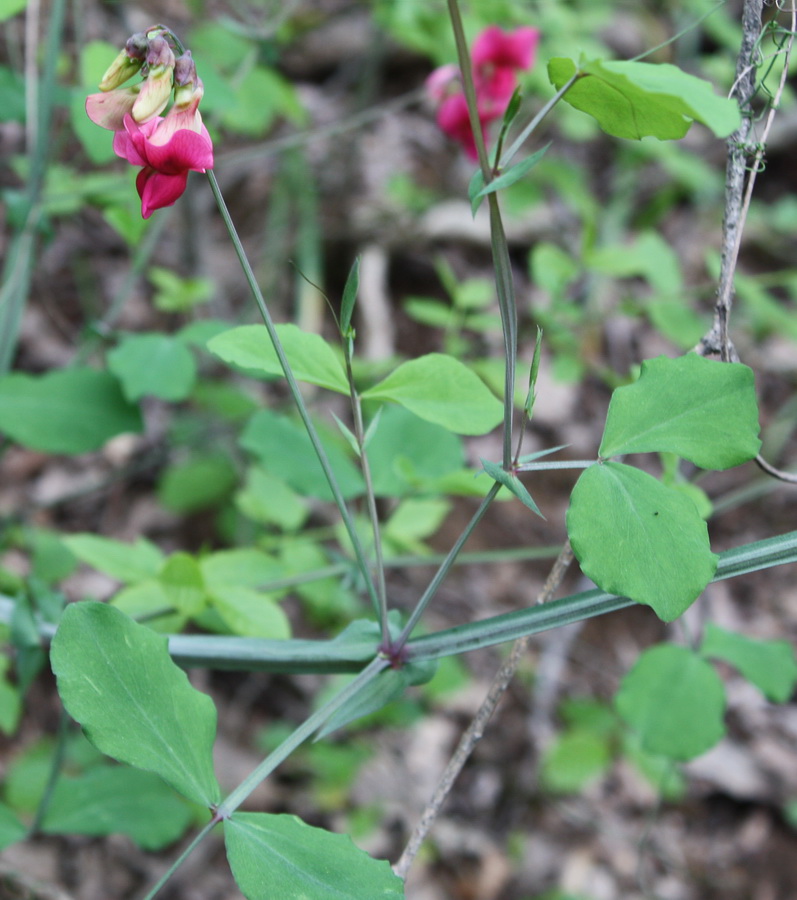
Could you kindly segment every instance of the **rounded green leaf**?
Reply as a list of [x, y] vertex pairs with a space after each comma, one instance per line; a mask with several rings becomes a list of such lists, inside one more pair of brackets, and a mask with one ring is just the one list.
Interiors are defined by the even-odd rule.
[[657, 645], [643, 653], [623, 680], [615, 701], [618, 712], [625, 722], [638, 732], [643, 748], [649, 752], [681, 761], [689, 760], [711, 749], [725, 734], [724, 722], [725, 696], [722, 681], [709, 663], [687, 648], [673, 645]]
[[108, 354], [108, 367], [119, 378], [126, 398], [132, 402], [146, 396], [154, 396], [169, 401], [179, 401], [188, 397], [193, 387], [196, 376], [196, 365], [193, 355], [184, 342], [176, 338], [161, 334], [141, 334], [125, 336], [120, 345]]
[[670, 64], [656, 64], [634, 61], [609, 61], [597, 60], [576, 64], [570, 59], [554, 58], [548, 64], [549, 79], [556, 88], [560, 88], [578, 71], [580, 76], [563, 97], [566, 102], [594, 117], [605, 132], [616, 137], [632, 139], [653, 136], [661, 140], [679, 139], [685, 135], [694, 120], [703, 123], [719, 137], [726, 137], [740, 125], [740, 114], [736, 102], [717, 95], [710, 83], [687, 73]]
[[710, 549], [707, 527], [690, 498], [665, 486], [648, 474], [630, 466], [612, 462], [590, 467], [583, 472], [572, 493], [566, 520], [572, 547], [584, 573], [604, 590], [651, 606], [663, 621], [672, 621], [687, 609], [715, 574], [718, 558]]
[[774, 702], [786, 703], [797, 685], [797, 662], [794, 648], [789, 641], [767, 640], [757, 640], [708, 623], [700, 652], [706, 657], [721, 659], [735, 667], [744, 677], [757, 686], [768, 699]]
[[[328, 483], [311, 443], [303, 426], [284, 416], [263, 408], [250, 419], [240, 439], [240, 444], [259, 459], [266, 471], [281, 478], [293, 489], [302, 495], [331, 500], [332, 496]], [[344, 498], [348, 499], [360, 495], [364, 489], [364, 483], [360, 472], [340, 446], [323, 427], [319, 427], [319, 436]]]
[[249, 588], [235, 585], [215, 586], [210, 591], [210, 603], [233, 633], [242, 636], [286, 640], [291, 634], [290, 622], [281, 608], [266, 594]]
[[[278, 324], [276, 329], [291, 368], [296, 379], [346, 394], [350, 393], [348, 381], [340, 359], [331, 347], [319, 335], [305, 332], [292, 324]], [[283, 371], [266, 329], [261, 325], [247, 325], [228, 330], [208, 341], [207, 348], [226, 363], [256, 373], [261, 373], [271, 376], [283, 376]]]
[[236, 813], [224, 822], [225, 841], [229, 862], [236, 881], [247, 900], [274, 900], [278, 898], [300, 898], [310, 900], [396, 900], [404, 897], [403, 881], [394, 874], [388, 862], [374, 859], [354, 845], [349, 837], [310, 826], [294, 816], [257, 813]]
[[379, 383], [363, 393], [363, 399], [397, 402], [421, 418], [440, 425], [458, 434], [476, 435], [488, 432], [498, 425], [503, 415], [502, 405], [481, 380], [465, 365], [453, 357], [437, 353], [432, 353], [404, 363]]
[[191, 686], [185, 673], [173, 663], [167, 651], [167, 639], [138, 624], [117, 609], [100, 603], [82, 602], [67, 606], [51, 646], [51, 664], [58, 681], [58, 689], [67, 712], [81, 724], [88, 739], [103, 753], [141, 769], [154, 772], [189, 799], [210, 807], [220, 800], [220, 790], [213, 771], [212, 749], [216, 731], [216, 711], [211, 699]]
[[17, 373], [0, 378], [0, 430], [13, 440], [27, 447], [47, 453], [79, 454], [98, 449], [109, 439], [124, 432], [140, 432], [143, 426], [139, 409], [126, 400], [116, 379], [108, 373], [86, 368], [71, 368], [36, 377]]
[[605, 772], [611, 763], [611, 753], [608, 740], [604, 737], [586, 729], [577, 728], [560, 736], [544, 754], [540, 775], [543, 786], [550, 791], [558, 793], [568, 793], [580, 791], [585, 785]]
[[704, 469], [726, 469], [754, 458], [760, 449], [758, 415], [753, 372], [747, 366], [708, 360], [695, 354], [690, 354], [674, 359], [661, 357], [643, 362], [639, 380], [613, 392], [599, 453], [604, 458], [633, 452], [672, 452]]

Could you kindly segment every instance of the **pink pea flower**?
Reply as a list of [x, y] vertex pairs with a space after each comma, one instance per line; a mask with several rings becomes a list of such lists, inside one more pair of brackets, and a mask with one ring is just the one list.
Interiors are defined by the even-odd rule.
[[114, 137], [113, 147], [116, 154], [134, 165], [143, 167], [136, 180], [136, 186], [141, 199], [143, 219], [149, 218], [154, 210], [173, 205], [185, 190], [189, 171], [205, 172], [214, 165], [212, 141], [202, 121], [198, 108], [202, 94], [201, 84], [194, 92], [186, 104], [176, 103], [165, 117], [157, 117], [139, 125], [129, 114], [124, 117], [124, 131], [117, 132]]
[[[503, 115], [517, 86], [517, 71], [532, 68], [540, 34], [539, 30], [529, 27], [522, 27], [508, 33], [495, 26], [490, 26], [478, 35], [474, 42], [471, 55], [478, 113], [482, 129]], [[475, 139], [471, 129], [458, 69], [451, 64], [435, 69], [426, 81], [426, 88], [431, 99], [438, 104], [437, 121], [442, 131], [460, 144], [471, 159], [477, 159]]]

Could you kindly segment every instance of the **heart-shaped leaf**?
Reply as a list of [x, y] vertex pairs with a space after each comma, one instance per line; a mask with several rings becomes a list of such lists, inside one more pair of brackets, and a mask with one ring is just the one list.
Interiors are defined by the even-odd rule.
[[567, 528], [573, 550], [585, 575], [604, 590], [651, 606], [662, 620], [671, 621], [683, 613], [697, 597], [715, 573], [718, 557], [711, 552], [706, 524], [691, 499], [676, 490], [666, 487], [650, 475], [630, 466], [612, 462], [587, 468], [581, 475], [572, 493], [567, 516]]

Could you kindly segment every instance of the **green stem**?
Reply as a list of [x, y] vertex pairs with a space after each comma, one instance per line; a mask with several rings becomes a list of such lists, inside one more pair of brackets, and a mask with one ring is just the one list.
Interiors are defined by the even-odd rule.
[[510, 471], [512, 464], [512, 437], [514, 406], [514, 393], [517, 352], [517, 311], [511, 267], [507, 242], [500, 214], [497, 195], [492, 193], [488, 195], [490, 216], [491, 242], [497, 293], [502, 322], [504, 340], [505, 358], [504, 413], [503, 434], [503, 468]]
[[576, 72], [556, 93], [542, 108], [527, 125], [505, 153], [499, 163], [499, 169], [504, 169], [511, 161], [531, 134], [545, 117], [563, 97], [579, 77], [580, 73]]
[[[488, 196], [489, 204], [492, 252], [496, 278], [496, 285], [503, 330], [505, 354], [504, 426], [503, 431], [503, 467], [508, 470], [512, 463], [512, 430], [513, 424], [515, 371], [517, 352], [517, 314], [509, 253], [496, 194], [491, 192]], [[484, 183], [486, 187], [493, 178], [478, 112], [478, 107], [469, 49], [457, 0], [448, 0], [448, 7], [456, 45], [464, 92]]]
[[349, 385], [354, 429], [365, 486], [367, 509], [372, 530], [379, 602], [380, 625], [383, 645], [387, 645], [390, 641], [384, 561], [380, 527], [372, 478], [365, 443], [365, 434], [360, 397], [356, 390], [352, 368], [352, 351], [350, 342], [344, 338], [346, 345], [345, 350], [346, 368]]
[[334, 697], [315, 712], [258, 765], [236, 789], [231, 792], [218, 808], [217, 813], [219, 818], [229, 818], [251, 793], [281, 762], [314, 733], [382, 671], [389, 665], [388, 660], [378, 655], [350, 682]]
[[28, 831], [28, 837], [37, 834], [43, 822], [52, 799], [54, 791], [60, 777], [65, 755], [69, 724], [71, 720], [63, 706], [59, 720], [57, 740], [45, 788]]
[[[55, 0], [48, 12], [48, 27], [47, 44], [42, 54], [43, 68], [41, 80], [29, 79], [30, 101], [26, 110], [33, 144], [29, 149], [30, 167], [22, 216], [22, 225], [9, 247], [4, 264], [0, 292], [0, 374], [7, 372], [12, 362], [31, 279], [37, 242], [36, 238], [41, 218], [41, 201], [51, 141], [50, 131], [57, 66], [61, 59], [61, 45], [67, 0]], [[38, 47], [26, 46], [26, 54], [37, 56]]]
[[188, 846], [172, 864], [151, 890], [145, 895], [144, 900], [152, 900], [195, 849], [215, 827], [221, 821], [217, 813], [202, 829]]
[[448, 8], [456, 45], [458, 59], [469, 116], [471, 129], [473, 134], [485, 186], [492, 180], [492, 170], [490, 165], [481, 124], [478, 113], [478, 107], [469, 49], [457, 0], [448, 0]]
[[453, 565], [461, 549], [493, 501], [501, 486], [496, 482], [482, 501], [473, 517], [449, 552], [424, 593], [416, 605], [396, 644], [392, 649], [394, 655], [400, 653], [410, 636], [426, 607], [434, 596]]
[[376, 614], [380, 616], [380, 603], [363, 547], [327, 456], [303, 399], [297, 382], [288, 361], [272, 319], [219, 187], [215, 174], [211, 169], [206, 174], [216, 201], [248, 284], [260, 312], [284, 374], [291, 394], [319, 461], [347, 531]]

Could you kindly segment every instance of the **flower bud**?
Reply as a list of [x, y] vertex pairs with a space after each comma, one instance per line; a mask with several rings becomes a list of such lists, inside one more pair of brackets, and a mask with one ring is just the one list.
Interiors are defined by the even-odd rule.
[[141, 89], [139, 96], [133, 106], [131, 113], [133, 119], [141, 125], [159, 115], [167, 105], [172, 93], [175, 56], [165, 39], [157, 37], [150, 42], [146, 60], [148, 71], [147, 77]]
[[175, 65], [174, 76], [174, 83], [177, 88], [189, 85], [195, 86], [199, 80], [197, 75], [196, 66], [190, 50], [186, 50], [184, 54], [177, 58]]
[[141, 69], [144, 59], [132, 58], [125, 47], [118, 55], [114, 61], [105, 73], [99, 85], [100, 91], [110, 91], [121, 86]]

